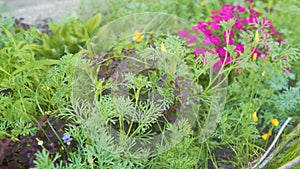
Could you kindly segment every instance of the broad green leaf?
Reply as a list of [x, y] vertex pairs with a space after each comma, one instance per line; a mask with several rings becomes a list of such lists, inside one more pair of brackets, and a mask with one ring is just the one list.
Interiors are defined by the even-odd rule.
[[48, 60], [40, 60], [32, 62], [19, 68], [12, 73], [12, 75], [14, 75], [25, 70], [30, 69], [36, 69], [40, 68], [44, 66], [55, 65], [56, 63], [56, 65], [60, 64], [60, 61], [58, 60], [46, 59]]
[[51, 22], [49, 22], [49, 27], [50, 27], [52, 32], [55, 34], [59, 34], [59, 32], [61, 28], [61, 26], [57, 24], [55, 24]]
[[89, 35], [91, 35], [94, 31], [100, 24], [101, 20], [101, 15], [99, 12], [98, 14], [94, 16], [94, 17], [87, 21], [86, 25]]
[[42, 34], [43, 44], [44, 49], [46, 50], [50, 50], [51, 48], [49, 35], [45, 34]]

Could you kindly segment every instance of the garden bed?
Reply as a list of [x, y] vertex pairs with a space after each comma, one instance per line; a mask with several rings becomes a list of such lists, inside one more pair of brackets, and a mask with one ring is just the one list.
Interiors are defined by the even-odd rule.
[[292, 36], [298, 31], [293, 23], [298, 23], [300, 4], [297, 0], [278, 2], [253, 0], [191, 1], [184, 4], [178, 1], [149, 1], [132, 0], [127, 2], [121, 0], [100, 2], [90, 0], [80, 7], [81, 17], [75, 16], [65, 17], [59, 22], [47, 17], [37, 22], [28, 22], [22, 18], [0, 17], [0, 168], [246, 168], [282, 168], [299, 167], [300, 145], [300, 125], [299, 38]]

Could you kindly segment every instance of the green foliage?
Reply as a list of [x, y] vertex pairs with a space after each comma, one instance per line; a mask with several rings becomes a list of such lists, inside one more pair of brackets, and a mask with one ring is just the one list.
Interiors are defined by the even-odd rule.
[[[202, 168], [219, 168], [227, 166], [231, 168], [250, 168], [249, 164], [262, 155], [269, 143], [261, 139], [261, 135], [272, 129], [273, 135], [269, 137], [270, 142], [285, 119], [289, 117], [294, 117], [284, 134], [276, 155], [270, 164], [270, 168], [276, 168], [299, 155], [299, 127], [288, 134], [299, 121], [300, 100], [299, 63], [298, 37], [293, 35], [298, 32], [297, 26], [300, 6], [297, 0], [275, 2], [271, 0], [255, 1], [255, 9], [267, 17], [282, 34], [287, 43], [280, 45], [271, 38], [267, 43], [271, 49], [266, 59], [250, 60], [251, 50], [247, 49], [240, 57], [245, 60], [227, 65], [216, 75], [212, 73], [211, 68], [217, 58], [212, 55], [206, 54], [211, 58], [206, 65], [193, 52], [191, 48], [186, 48], [185, 42], [176, 36], [165, 35], [144, 39], [140, 42], [129, 43], [132, 33], [125, 32], [123, 41], [116, 43], [110, 51], [101, 59], [84, 59], [85, 64], [78, 63], [77, 58], [85, 56], [88, 43], [100, 25], [101, 18], [100, 13], [87, 21], [72, 18], [61, 24], [48, 23], [53, 34], [42, 34], [35, 28], [15, 33], [13, 18], [0, 18], [0, 138], [7, 137], [14, 141], [18, 141], [18, 136], [31, 136], [38, 130], [32, 123], [38, 121], [46, 113], [72, 120], [76, 125], [70, 125], [68, 132], [76, 143], [78, 149], [74, 152], [66, 152], [68, 163], [58, 162], [59, 154], [51, 154], [44, 149], [36, 154], [35, 164], [37, 168]], [[207, 20], [211, 10], [219, 8], [225, 3], [245, 5], [243, 0], [201, 1], [186, 1], [153, 0], [149, 1], [133, 0], [127, 1], [117, 0], [98, 5], [95, 1], [90, 0], [90, 12], [95, 13], [105, 9], [102, 25], [128, 14], [158, 11], [176, 15], [185, 18], [194, 23], [199, 20]], [[181, 115], [174, 100], [185, 98], [186, 93], [181, 93], [183, 97], [178, 96], [174, 82], [180, 77], [189, 78], [194, 86], [188, 86], [188, 80], [184, 79], [182, 83], [198, 99], [196, 115], [192, 114], [196, 124], [192, 124], [185, 118], [172, 123], [172, 115]], [[162, 137], [154, 143], [158, 151], [154, 153], [146, 149], [136, 149], [139, 142], [135, 138], [142, 138], [147, 142], [149, 137], [171, 130], [171, 137]], [[224, 111], [218, 109], [224, 103], [214, 102], [218, 96], [214, 90], [223, 87], [219, 80], [228, 80], [226, 107]], [[148, 65], [149, 71], [134, 74], [123, 71], [122, 66], [129, 68]], [[237, 40], [251, 49], [254, 33], [243, 33], [243, 38]], [[201, 137], [205, 130], [206, 124], [212, 127], [212, 132], [203, 142]], [[272, 126], [270, 121], [273, 117], [279, 120], [279, 127]], [[259, 121], [255, 122], [251, 119], [252, 112], [257, 112]], [[125, 60], [132, 66], [122, 65], [119, 71], [116, 67]], [[157, 69], [151, 68], [151, 59], [156, 61]], [[228, 52], [233, 53], [234, 48], [227, 45]], [[225, 29], [230, 29], [231, 24], [223, 25]], [[292, 73], [285, 71], [287, 67], [291, 67]], [[111, 130], [118, 131], [118, 135], [111, 134]], [[203, 91], [194, 90], [195, 85], [198, 90], [201, 86]], [[163, 52], [162, 43], [167, 50]], [[210, 106], [215, 103], [219, 104], [214, 107]], [[152, 158], [132, 158], [135, 157], [148, 157]], [[215, 121], [217, 128], [212, 125]], [[210, 118], [211, 113], [216, 116]], [[78, 87], [73, 85], [78, 82]], [[121, 89], [126, 89], [124, 94]]]
[[[39, 33], [34, 27], [26, 31], [22, 30], [18, 33], [14, 32], [13, 22], [9, 22], [8, 18], [5, 19], [1, 19], [1, 22], [8, 22], [3, 26], [1, 28], [2, 32], [1, 37], [6, 39], [0, 49], [0, 103], [0, 118], [1, 124], [6, 124], [1, 127], [5, 132], [1, 132], [0, 137], [7, 136], [14, 138], [19, 135], [26, 135], [31, 133], [35, 130], [33, 126], [25, 125], [26, 122], [36, 121], [42, 117], [42, 112], [50, 110], [56, 110], [66, 105], [69, 98], [71, 87], [69, 87], [71, 79], [72, 66], [72, 62], [70, 62], [71, 55], [66, 56], [61, 59], [61, 61], [48, 59], [42, 60], [36, 60], [34, 51], [37, 47], [36, 43], [40, 40]], [[63, 99], [66, 104], [61, 104]]]
[[[274, 156], [268, 165], [269, 168], [278, 168], [282, 166], [288, 162], [292, 160], [300, 155], [300, 146], [299, 142], [300, 128], [300, 124], [298, 124], [293, 130], [293, 131], [289, 133], [284, 135], [282, 141], [276, 149], [275, 149], [273, 154]], [[297, 167], [296, 165], [294, 168]]]
[[50, 154], [47, 150], [43, 149], [42, 150], [42, 151], [37, 152], [36, 155], [36, 159], [34, 161], [35, 166], [34, 169], [51, 169], [56, 168], [56, 165], [54, 164], [57, 160], [58, 158], [59, 160], [60, 156], [59, 154], [54, 154], [56, 155], [52, 158], [50, 158]]
[[0, 26], [1, 24], [0, 30], [1, 34], [0, 35], [0, 48], [2, 48], [7, 45], [8, 41], [9, 43], [9, 38], [8, 34], [4, 33], [4, 30], [11, 32], [15, 31], [14, 30], [13, 26], [14, 22], [14, 19], [9, 17], [5, 18], [3, 18], [0, 14]]
[[41, 34], [43, 44], [37, 48], [37, 52], [39, 57], [45, 58], [58, 59], [64, 55], [68, 53], [74, 54], [80, 51], [86, 44], [86, 43], [90, 38], [96, 31], [101, 21], [101, 15], [97, 14], [86, 22], [82, 21], [75, 17], [70, 18], [67, 22], [60, 24], [49, 23], [49, 26], [52, 32], [50, 35], [45, 33]]

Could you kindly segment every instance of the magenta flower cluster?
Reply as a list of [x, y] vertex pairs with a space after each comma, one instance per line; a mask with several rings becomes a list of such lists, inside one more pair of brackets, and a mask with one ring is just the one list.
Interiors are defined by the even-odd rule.
[[[197, 34], [201, 33], [204, 37], [201, 43], [204, 45], [213, 45], [215, 50], [210, 50], [198, 48], [194, 48], [194, 54], [198, 56], [202, 56], [202, 60], [204, 63], [206, 59], [204, 55], [205, 52], [209, 52], [213, 54], [216, 54], [220, 57], [217, 63], [213, 66], [213, 70], [217, 73], [222, 65], [231, 64], [235, 59], [236, 63], [239, 60], [240, 56], [244, 52], [246, 45], [241, 41], [242, 37], [242, 32], [246, 32], [255, 35], [253, 38], [253, 42], [257, 42], [257, 45], [251, 49], [251, 56], [254, 61], [258, 58], [263, 59], [267, 57], [270, 49], [268, 45], [268, 41], [272, 38], [277, 40], [280, 43], [285, 42], [281, 39], [276, 39], [277, 37], [281, 35], [274, 27], [271, 23], [267, 18], [259, 18], [260, 13], [254, 10], [252, 6], [253, 0], [246, 0], [248, 7], [247, 9], [239, 5], [235, 6], [235, 5], [224, 4], [220, 10], [212, 10], [211, 12], [210, 21], [199, 21], [197, 25], [192, 27], [193, 33], [191, 33], [183, 29], [179, 31], [179, 36], [187, 39], [187, 44], [190, 45], [197, 41]], [[225, 29], [221, 27], [221, 22], [227, 22], [233, 19], [235, 19], [234, 23], [229, 30], [224, 31]], [[226, 50], [226, 46], [230, 45], [234, 45], [234, 53], [230, 53]]]

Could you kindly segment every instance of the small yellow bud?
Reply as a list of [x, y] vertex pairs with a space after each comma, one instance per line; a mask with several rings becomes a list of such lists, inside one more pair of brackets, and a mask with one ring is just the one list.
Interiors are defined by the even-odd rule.
[[253, 112], [252, 115], [252, 119], [255, 123], [256, 122], [258, 121], [257, 112]]
[[51, 111], [45, 111], [45, 114], [50, 115], [51, 113]]
[[205, 4], [204, 0], [200, 2], [200, 5], [202, 6], [206, 5]]
[[269, 129], [268, 134], [270, 137], [272, 134], [272, 129]]
[[279, 121], [278, 120], [273, 118], [273, 119], [270, 120], [270, 121], [272, 124], [273, 125], [277, 127], [279, 125]]
[[35, 140], [39, 142], [37, 144], [41, 146], [43, 145], [43, 140], [41, 140], [37, 137], [34, 139], [37, 139]]
[[269, 133], [266, 133], [262, 135], [262, 139], [265, 140], [267, 140], [269, 137], [270, 136]]
[[254, 41], [257, 42], [259, 41], [259, 34], [257, 30], [256, 30], [254, 38]]
[[257, 55], [256, 51], [253, 55], [253, 61], [256, 61], [257, 59]]
[[44, 91], [49, 90], [51, 89], [49, 85], [46, 85], [42, 87]]
[[13, 142], [20, 141], [17, 137], [11, 137], [11, 139]]
[[166, 51], [167, 51], [165, 46], [163, 42], [161, 44], [161, 51], [162, 53], [166, 53]]

